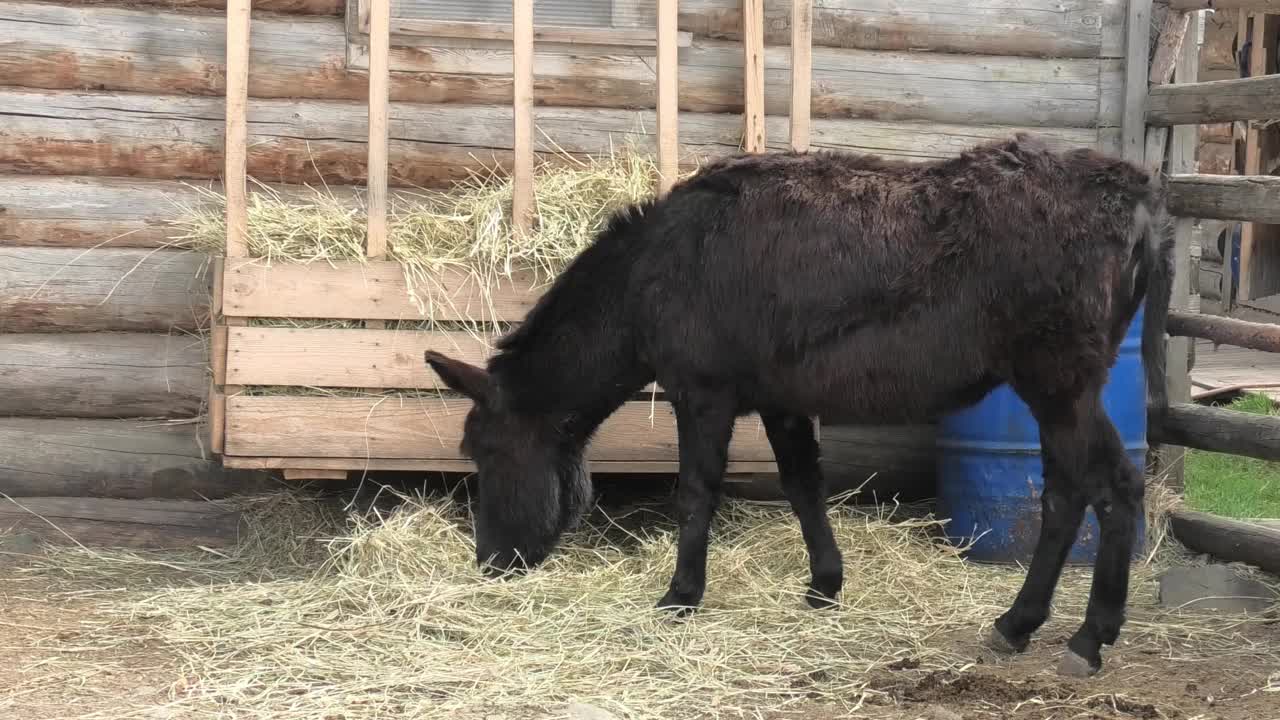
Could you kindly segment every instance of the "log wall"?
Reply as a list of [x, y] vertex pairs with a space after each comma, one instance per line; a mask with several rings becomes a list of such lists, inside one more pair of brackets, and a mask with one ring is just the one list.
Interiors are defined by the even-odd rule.
[[[170, 221], [181, 207], [204, 201], [197, 188], [216, 188], [222, 166], [225, 0], [9, 0], [0, 4], [0, 299], [0, 492], [15, 496], [193, 497], [223, 495], [261, 478], [225, 472], [211, 457], [201, 420], [209, 378], [206, 330], [210, 304], [208, 257], [174, 247]], [[1116, 149], [1121, 112], [1124, 0], [1037, 0], [984, 7], [964, 0], [822, 0], [813, 12], [812, 147], [871, 152], [915, 161], [951, 156], [977, 142], [1031, 129], [1062, 145]], [[286, 191], [320, 180], [353, 195], [366, 177], [367, 46], [359, 34], [350, 38], [344, 0], [255, 0], [249, 85], [249, 173]], [[479, 161], [507, 165], [511, 151], [511, 52], [500, 44], [395, 36], [392, 48], [390, 178], [400, 186], [448, 186]], [[651, 49], [592, 50], [538, 45], [534, 59], [538, 150], [598, 153], [628, 138], [652, 144], [656, 71]], [[734, 152], [742, 141], [742, 66], [740, 0], [681, 0], [679, 27], [694, 38], [679, 54], [681, 162]], [[918, 490], [928, 486], [927, 429], [847, 429], [823, 426], [837, 488], [876, 472], [887, 491], [899, 476]], [[784, 148], [789, 100], [789, 0], [765, 0], [766, 123], [772, 149]]]

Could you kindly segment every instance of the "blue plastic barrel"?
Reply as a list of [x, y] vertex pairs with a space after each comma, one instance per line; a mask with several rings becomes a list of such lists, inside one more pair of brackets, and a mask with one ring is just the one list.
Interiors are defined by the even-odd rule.
[[[1008, 385], [1001, 385], [976, 405], [943, 417], [938, 426], [938, 482], [937, 517], [949, 520], [945, 530], [950, 541], [958, 545], [972, 545], [965, 555], [974, 561], [998, 563], [1029, 562], [1040, 533], [1043, 480], [1038, 427], [1028, 408]], [[1146, 391], [1141, 352], [1142, 311], [1141, 307], [1130, 325], [1103, 392], [1104, 407], [1122, 438], [1128, 456], [1140, 470], [1146, 466]], [[1067, 562], [1092, 563], [1098, 550], [1099, 528], [1095, 513], [1089, 508]], [[1142, 554], [1145, 536], [1145, 515], [1138, 513], [1134, 555]]]

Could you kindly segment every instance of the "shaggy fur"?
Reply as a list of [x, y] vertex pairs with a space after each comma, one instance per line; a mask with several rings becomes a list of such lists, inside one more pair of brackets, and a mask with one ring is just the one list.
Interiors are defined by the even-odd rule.
[[975, 147], [957, 159], [915, 165], [829, 153], [754, 155], [721, 160], [675, 187], [667, 197], [620, 214], [568, 268], [482, 370], [431, 352], [426, 359], [450, 386], [475, 399], [462, 446], [479, 470], [476, 534], [478, 559], [496, 572], [540, 563], [590, 500], [582, 453], [594, 430], [632, 394], [654, 379], [663, 386], [677, 416], [680, 466], [678, 567], [660, 606], [689, 609], [703, 598], [709, 526], [719, 501], [728, 445], [736, 416], [759, 411], [779, 464], [783, 486], [800, 521], [811, 562], [810, 603], [829, 605], [840, 590], [843, 564], [826, 518], [824, 491], [811, 417], [831, 414], [871, 423], [918, 422], [975, 403], [1001, 383], [1010, 383], [1040, 424], [1045, 471], [1042, 533], [1022, 592], [997, 623], [996, 644], [1020, 651], [1045, 619], [1060, 570], [1088, 504], [1100, 518], [1102, 536], [1087, 619], [1068, 646], [1092, 671], [1101, 666], [1100, 646], [1116, 641], [1123, 619], [1136, 513], [1142, 511], [1143, 480], [1101, 407], [1100, 393], [1130, 321], [1145, 299], [1144, 358], [1154, 408], [1163, 408], [1164, 324], [1171, 283], [1171, 249], [1159, 186], [1139, 168], [1085, 149], [1058, 154], [1030, 137]]

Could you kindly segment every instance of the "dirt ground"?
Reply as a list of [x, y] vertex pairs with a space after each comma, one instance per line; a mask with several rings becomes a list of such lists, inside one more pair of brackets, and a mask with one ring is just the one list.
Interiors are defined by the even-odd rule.
[[[968, 640], [954, 641], [973, 656], [975, 665], [961, 673], [921, 672], [909, 658], [876, 675], [857, 717], [891, 720], [937, 720], [1015, 718], [1038, 720], [1076, 718], [1170, 720], [1280, 720], [1280, 692], [1268, 691], [1268, 677], [1280, 668], [1217, 663], [1191, 657], [1171, 660], [1178, 652], [1157, 653], [1151, 648], [1111, 648], [1103, 674], [1087, 681], [1063, 679], [1054, 674], [1055, 646], [1065, 642], [1067, 628], [1048, 627], [1026, 655], [1011, 660], [994, 657]], [[170, 698], [182, 692], [186, 683], [180, 662], [159, 645], [133, 636], [95, 609], [91, 587], [77, 588], [75, 581], [59, 580], [55, 589], [46, 580], [23, 573], [20, 563], [8, 559], [0, 569], [0, 717], [6, 720], [47, 720], [133, 716], [163, 718], [194, 717], [189, 709], [178, 712], [167, 707]], [[768, 718], [829, 720], [851, 716], [829, 707], [811, 706]], [[1260, 627], [1259, 643], [1280, 644], [1280, 622]]]

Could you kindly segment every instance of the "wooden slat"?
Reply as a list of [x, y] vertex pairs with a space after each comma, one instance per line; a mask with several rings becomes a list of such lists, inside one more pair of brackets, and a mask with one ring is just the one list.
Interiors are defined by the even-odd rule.
[[365, 255], [373, 259], [381, 259], [385, 256], [387, 247], [388, 199], [388, 148], [389, 96], [390, 0], [368, 0], [371, 4], [370, 59], [368, 104], [368, 223]]
[[1170, 212], [1182, 216], [1195, 218], [1252, 221], [1264, 223], [1280, 224], [1280, 177], [1183, 174], [1170, 176], [1168, 183], [1168, 200]]
[[[397, 262], [286, 264], [269, 265], [262, 261], [228, 262], [223, 282], [223, 313], [228, 316], [333, 319], [418, 320], [424, 318], [410, 298], [402, 266]], [[536, 300], [540, 290], [526, 276], [496, 284], [488, 295], [474, 278], [459, 270], [443, 270], [429, 299], [434, 303], [429, 309], [429, 317], [438, 320], [517, 321], [523, 318]], [[432, 288], [420, 288], [419, 292], [429, 292]]]
[[[227, 467], [248, 470], [280, 470], [302, 465], [319, 470], [368, 471], [424, 471], [465, 473], [474, 472], [475, 468], [473, 462], [460, 460], [423, 459], [349, 458], [245, 457], [227, 456], [222, 459]], [[676, 474], [679, 469], [678, 462], [650, 462], [594, 461], [589, 463], [589, 470], [593, 473], [647, 474]], [[737, 475], [778, 472], [774, 462], [730, 461], [726, 467], [726, 475]]]
[[1264, 12], [1280, 12], [1280, 0], [1169, 0], [1169, 8], [1173, 11], [1189, 11], [1209, 9], [1218, 11], [1233, 10], [1256, 10]]
[[1151, 89], [1146, 115], [1146, 122], [1153, 125], [1165, 125], [1218, 123], [1242, 120], [1264, 120], [1280, 117], [1280, 75], [1265, 75], [1249, 78], [1169, 85]]
[[226, 44], [225, 159], [224, 181], [225, 185], [227, 230], [226, 253], [228, 257], [241, 257], [247, 254], [247, 175], [248, 135], [247, 114], [251, 0], [228, 0], [227, 9]]
[[[471, 403], [466, 400], [431, 398], [352, 399], [272, 396], [258, 397], [240, 396], [228, 398], [226, 454], [234, 456], [314, 458], [318, 457], [465, 460], [459, 449], [463, 422]], [[591, 461], [674, 462], [677, 458], [674, 414], [666, 403], [628, 402], [599, 428], [586, 455]], [[730, 461], [773, 462], [772, 452], [759, 421], [754, 416], [739, 420], [729, 452]]]
[[766, 147], [765, 104], [765, 58], [763, 36], [763, 0], [742, 0], [743, 24], [742, 40], [744, 76], [744, 109], [745, 125], [743, 146], [746, 152], [753, 153], [763, 152]]
[[664, 196], [675, 182], [679, 168], [679, 137], [678, 124], [679, 104], [678, 55], [675, 36], [677, 24], [677, 0], [658, 0], [657, 17], [658, 54], [657, 61], [658, 84], [656, 105], [657, 109], [658, 181], [657, 193]]
[[235, 545], [243, 528], [241, 512], [209, 501], [148, 499], [134, 500], [96, 498], [29, 497], [16, 499], [0, 499], [0, 532], [17, 531], [33, 534], [45, 542], [57, 545], [75, 544], [87, 547], [116, 547], [189, 550], [196, 547], [215, 547]]
[[1191, 20], [1191, 15], [1183, 12], [1167, 12], [1162, 24], [1155, 53], [1150, 63], [1149, 82], [1155, 85], [1161, 85], [1170, 82], [1182, 48]]
[[533, 131], [534, 127], [533, 104], [533, 29], [533, 0], [514, 0], [513, 11], [513, 99], [512, 103], [513, 125], [513, 184], [512, 221], [515, 233], [528, 233], [532, 228], [534, 220], [533, 166], [534, 160]]
[[1121, 158], [1142, 165], [1144, 160], [1146, 131], [1142, 108], [1146, 107], [1148, 91], [1148, 56], [1152, 0], [1129, 0], [1126, 24], [1126, 50], [1124, 96], [1121, 123]]
[[791, 148], [798, 152], [806, 151], [809, 145], [812, 74], [812, 0], [791, 0], [792, 9], [791, 22], [791, 88], [792, 92], [790, 112], [790, 138]]
[[341, 480], [347, 478], [347, 471], [335, 469], [303, 468], [285, 468], [283, 472], [284, 479], [290, 481], [321, 480]]
[[1280, 461], [1280, 417], [1252, 414], [1239, 411], [1183, 403], [1171, 405], [1167, 413], [1153, 429], [1160, 443], [1214, 452], [1238, 455], [1273, 461]]

